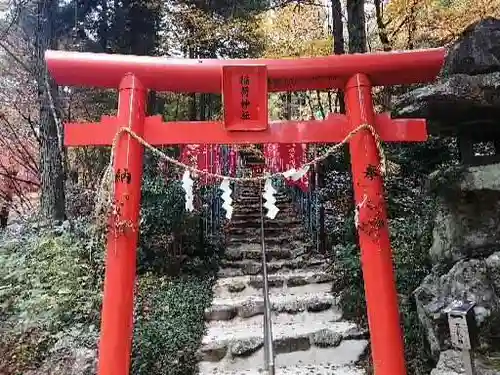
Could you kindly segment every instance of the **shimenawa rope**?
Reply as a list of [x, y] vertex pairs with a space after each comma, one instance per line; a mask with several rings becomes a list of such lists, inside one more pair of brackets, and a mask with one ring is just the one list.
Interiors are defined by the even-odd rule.
[[[150, 144], [129, 128], [121, 127], [117, 132], [112, 142], [110, 160], [101, 181], [100, 192], [96, 206], [96, 211], [99, 212], [105, 202], [110, 202], [114, 193], [113, 174], [113, 164], [117, 146], [121, 136], [126, 133], [154, 154], [174, 165], [183, 169], [202, 176], [210, 177], [221, 180], [226, 179], [230, 181], [243, 183], [248, 182], [256, 182], [265, 180], [269, 178], [282, 177], [284, 172], [278, 172], [261, 176], [251, 177], [233, 177], [201, 170], [183, 163], [169, 156], [157, 148]], [[302, 165], [299, 169], [312, 166], [323, 161], [349, 141], [357, 134], [363, 130], [368, 130], [374, 138], [380, 159], [380, 174], [385, 175], [387, 171], [392, 172], [397, 171], [397, 165], [387, 161], [382, 145], [380, 137], [372, 126], [368, 124], [362, 124], [353, 130], [339, 143], [329, 148], [321, 155]]]

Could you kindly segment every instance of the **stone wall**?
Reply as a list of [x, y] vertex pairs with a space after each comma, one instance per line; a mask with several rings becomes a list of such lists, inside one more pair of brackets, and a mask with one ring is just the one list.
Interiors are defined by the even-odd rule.
[[[461, 374], [460, 356], [452, 350], [447, 320], [446, 308], [455, 300], [467, 300], [477, 302], [474, 310], [479, 330], [478, 339], [478, 374], [500, 374], [500, 367], [488, 363], [488, 358], [500, 350], [500, 163], [481, 167], [473, 167], [463, 170], [458, 174], [447, 171], [437, 173], [431, 176], [431, 181], [444, 180], [445, 184], [438, 194], [438, 208], [436, 212], [432, 246], [429, 251], [434, 263], [433, 271], [414, 292], [420, 321], [425, 329], [432, 353], [436, 359], [440, 358], [437, 368], [433, 371], [433, 375]], [[456, 176], [455, 182], [442, 176], [447, 174]]]

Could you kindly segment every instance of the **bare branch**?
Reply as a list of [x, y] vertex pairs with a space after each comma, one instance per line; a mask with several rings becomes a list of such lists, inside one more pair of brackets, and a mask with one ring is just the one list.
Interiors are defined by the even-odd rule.
[[17, 63], [27, 72], [31, 74], [33, 74], [33, 71], [18, 57], [13, 53], [9, 47], [6, 46], [7, 42], [3, 41], [0, 41], [0, 47]]
[[[0, 170], [0, 176], [5, 177], [13, 181], [14, 181], [25, 184], [31, 185], [36, 187], [40, 187], [40, 183], [33, 181], [32, 181], [15, 176], [13, 176], [8, 172], [7, 172]], [[0, 167], [1, 169], [5, 169], [5, 166], [1, 163], [0, 162]]]

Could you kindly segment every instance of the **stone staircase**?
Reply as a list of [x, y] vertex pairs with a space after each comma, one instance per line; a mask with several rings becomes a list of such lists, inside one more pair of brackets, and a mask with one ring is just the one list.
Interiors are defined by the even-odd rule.
[[[331, 277], [322, 269], [326, 261], [308, 249], [301, 237], [301, 224], [291, 202], [285, 194], [277, 194], [277, 202], [280, 212], [274, 220], [265, 219], [265, 238], [267, 255], [273, 338], [275, 353], [276, 375], [322, 374], [339, 375], [363, 375], [365, 371], [355, 366], [367, 348], [366, 333], [359, 330], [356, 325], [342, 320], [334, 297], [331, 293]], [[263, 285], [261, 255], [259, 190], [250, 186], [242, 188], [241, 195], [234, 204], [235, 208], [227, 237], [227, 248], [215, 288], [212, 306], [205, 313], [207, 331], [199, 351], [200, 359], [199, 367], [201, 375], [216, 374], [223, 375], [264, 374], [263, 331], [263, 321], [264, 305], [262, 291]]]

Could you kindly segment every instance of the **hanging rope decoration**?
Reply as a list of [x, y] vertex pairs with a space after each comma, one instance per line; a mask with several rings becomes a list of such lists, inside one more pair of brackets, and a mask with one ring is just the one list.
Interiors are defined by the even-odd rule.
[[271, 219], [274, 219], [279, 211], [279, 208], [275, 205], [276, 201], [275, 195], [277, 192], [272, 185], [272, 181], [270, 178], [266, 178], [264, 186], [264, 191], [262, 197], [267, 201], [263, 205], [267, 210], [266, 216]]
[[190, 171], [186, 170], [185, 171], [182, 178], [182, 187], [185, 192], [185, 207], [188, 212], [190, 212], [194, 211], [193, 199], [194, 201], [193, 188], [194, 182], [190, 175]]
[[193, 166], [187, 165], [169, 156], [146, 141], [129, 128], [123, 127], [118, 130], [112, 142], [110, 161], [104, 173], [96, 206], [96, 213], [109, 212], [114, 194], [113, 163], [116, 150], [119, 140], [124, 133], [128, 133], [130, 137], [134, 139], [147, 149], [162, 159], [184, 170], [182, 184], [186, 197], [186, 211], [193, 211], [193, 186], [194, 182], [191, 177], [210, 177], [217, 180], [222, 180], [220, 188], [224, 193], [226, 217], [230, 218], [233, 212], [230, 182], [244, 183], [265, 181], [264, 198], [268, 200], [268, 218], [274, 218], [279, 210], [274, 204], [275, 200], [274, 195], [276, 191], [272, 186], [272, 178], [290, 178], [295, 181], [300, 180], [308, 171], [310, 167], [322, 162], [348, 142], [357, 134], [364, 130], [368, 130], [374, 138], [380, 159], [379, 171], [381, 175], [397, 172], [398, 166], [394, 163], [387, 161], [383, 149], [381, 140], [372, 125], [362, 124], [353, 130], [339, 143], [334, 145], [318, 156], [298, 168], [292, 168], [286, 171], [252, 177], [234, 177], [197, 169]]
[[220, 186], [220, 189], [223, 193], [221, 197], [223, 201], [222, 207], [226, 212], [226, 213], [225, 217], [229, 220], [231, 219], [233, 211], [232, 203], [233, 201], [231, 197], [232, 191], [230, 184], [230, 181], [226, 178], [224, 178]]

